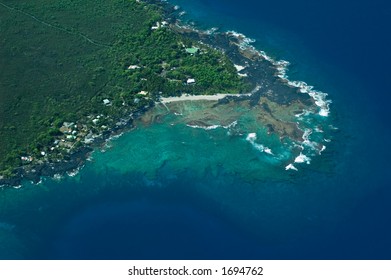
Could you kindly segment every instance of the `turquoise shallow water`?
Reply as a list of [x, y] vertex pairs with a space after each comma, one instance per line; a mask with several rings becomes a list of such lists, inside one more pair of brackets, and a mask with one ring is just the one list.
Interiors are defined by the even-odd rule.
[[[177, 103], [169, 105], [172, 111], [168, 112], [162, 105], [158, 105], [156, 109], [147, 114], [144, 119], [137, 124], [137, 129], [113, 142], [107, 146], [114, 146], [105, 153], [97, 153], [94, 157], [94, 165], [98, 172], [111, 169], [125, 174], [129, 172], [138, 172], [153, 179], [161, 169], [170, 169], [177, 173], [188, 171], [202, 178], [209, 172], [217, 176], [221, 172], [229, 174], [235, 174], [246, 181], [272, 179], [276, 180], [288, 178], [295, 175], [284, 170], [288, 163], [293, 162], [299, 151], [294, 152], [294, 143], [288, 138], [280, 139], [278, 135], [273, 133], [269, 134], [264, 124], [257, 119], [260, 108], [249, 108], [234, 102], [228, 105], [220, 105], [214, 108], [215, 102], [192, 101]], [[150, 123], [149, 118], [158, 119]]]
[[[50, 179], [37, 186], [27, 184], [21, 189], [4, 191], [2, 199], [3, 210], [2, 251], [4, 257], [53, 258], [256, 258], [266, 255], [276, 258], [281, 254], [279, 250], [296, 249], [295, 241], [315, 238], [314, 243], [324, 234], [335, 230], [337, 222], [346, 215], [341, 209], [341, 204], [346, 202], [340, 192], [327, 183], [327, 177], [334, 172], [330, 152], [324, 151], [324, 155], [313, 157], [312, 165], [300, 164], [300, 172], [285, 170], [286, 162], [296, 158], [290, 151], [292, 143], [267, 133], [256, 117], [258, 108], [251, 108], [235, 103], [210, 109], [215, 102], [198, 101], [170, 104], [170, 112], [160, 104], [136, 124], [136, 129], [108, 142], [103, 148], [94, 152], [84, 168], [75, 177], [66, 177], [59, 181]], [[191, 126], [201, 115], [204, 126], [221, 125], [212, 129]], [[259, 149], [260, 142], [275, 153], [271, 155]], [[247, 139], [251, 132], [257, 133], [257, 138], [253, 143]], [[311, 187], [314, 174], [322, 183]], [[284, 256], [289, 257], [293, 251], [286, 251]], [[339, 218], [335, 219], [337, 208]]]

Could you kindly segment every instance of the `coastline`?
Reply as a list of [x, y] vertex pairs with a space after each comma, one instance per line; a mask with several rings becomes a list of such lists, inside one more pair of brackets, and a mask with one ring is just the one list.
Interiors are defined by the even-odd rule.
[[39, 184], [44, 176], [45, 177], [60, 178], [64, 176], [75, 176], [84, 165], [89, 158], [91, 153], [97, 148], [101, 148], [111, 139], [119, 136], [134, 129], [133, 121], [143, 115], [149, 108], [145, 108], [144, 110], [135, 112], [128, 118], [115, 126], [95, 137], [93, 142], [82, 146], [74, 152], [68, 155], [66, 160], [58, 162], [45, 162], [28, 166], [29, 168], [22, 166], [16, 169], [14, 177], [8, 178], [0, 178], [0, 188], [9, 186], [19, 189], [24, 181], [29, 181], [35, 184]]
[[[211, 95], [188, 95], [184, 92], [181, 96], [169, 97], [162, 97], [155, 101], [164, 104], [181, 101], [193, 101], [202, 100], [221, 101], [227, 97], [235, 99], [247, 99], [254, 104], [258, 102], [261, 97], [265, 97], [283, 106], [290, 104], [294, 100], [298, 100], [306, 106], [321, 108], [320, 116], [328, 116], [328, 101], [325, 101], [327, 94], [317, 95], [310, 86], [303, 82], [290, 81], [285, 73], [289, 63], [285, 61], [276, 61], [267, 56], [263, 51], [258, 51], [251, 45], [253, 41], [242, 34], [233, 31], [218, 33], [214, 29], [207, 31], [199, 30], [191, 26], [184, 25], [179, 19], [178, 8], [169, 3], [154, 0], [144, 1], [148, 4], [155, 4], [163, 9], [163, 18], [169, 23], [169, 27], [172, 31], [225, 53], [234, 65], [239, 75], [255, 89], [249, 93], [223, 93]], [[42, 176], [52, 177], [56, 175], [61, 176], [79, 169], [83, 166], [92, 151], [106, 142], [110, 138], [123, 132], [129, 131], [134, 127], [132, 122], [154, 106], [145, 107], [142, 111], [133, 112], [129, 118], [114, 127], [110, 127], [97, 136], [91, 144], [85, 144], [73, 153], [68, 155], [66, 160], [58, 162], [47, 162], [31, 165], [27, 168], [23, 166], [19, 167], [12, 178], [0, 178], [0, 185], [20, 186], [24, 179], [36, 183], [40, 182]]]
[[[60, 178], [72, 174], [73, 176], [82, 168], [92, 152], [97, 148], [101, 147], [107, 143], [111, 138], [134, 129], [134, 121], [144, 114], [147, 111], [151, 109], [154, 105], [151, 98], [149, 104], [136, 111], [127, 112], [131, 114], [123, 117], [114, 122], [115, 126], [106, 128], [98, 133], [94, 133], [93, 137], [88, 139], [93, 141], [83, 143], [81, 147], [75, 149], [70, 153], [66, 154], [63, 160], [57, 161], [50, 161], [41, 160], [29, 164], [23, 163], [14, 170], [11, 177], [6, 177], [0, 176], [0, 188], [9, 186], [19, 189], [24, 181], [29, 181], [35, 184], [41, 183], [42, 177], [55, 177]], [[176, 7], [167, 2], [152, 0], [141, 1], [148, 5], [154, 5], [159, 6], [162, 10], [163, 19], [170, 23], [170, 30], [175, 33], [175, 30], [171, 28], [180, 21], [175, 15]], [[216, 100], [226, 97], [218, 95], [212, 95], [199, 97], [203, 100], [205, 99]], [[174, 97], [168, 97], [168, 101], [172, 98], [172, 101], [177, 99]], [[186, 98], [184, 93], [181, 98]], [[235, 96], [241, 96], [240, 93]], [[159, 97], [163, 99], [164, 97]]]

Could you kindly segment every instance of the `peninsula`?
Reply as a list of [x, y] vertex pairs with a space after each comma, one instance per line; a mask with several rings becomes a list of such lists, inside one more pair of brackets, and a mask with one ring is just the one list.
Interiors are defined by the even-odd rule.
[[131, 127], [133, 119], [149, 108], [162, 96], [177, 96], [183, 93], [196, 94], [211, 94], [219, 92], [243, 92], [249, 87], [237, 74], [233, 65], [224, 53], [179, 34], [169, 27], [176, 22], [167, 18], [165, 8], [157, 1], [88, 1], [11, 1], [1, 2], [0, 11], [3, 43], [0, 52], [1, 69], [0, 80], [0, 184], [19, 184], [22, 177], [36, 182], [41, 175], [60, 173], [77, 168], [91, 149], [119, 130]]
[[38, 182], [42, 176], [51, 176], [73, 171], [82, 166], [89, 153], [108, 138], [132, 127], [133, 121], [156, 104], [190, 100], [218, 100], [223, 103], [227, 96], [230, 100], [248, 100], [249, 104], [260, 106], [263, 112], [260, 117], [271, 132], [300, 141], [305, 133], [296, 124], [295, 115], [307, 111], [328, 113], [328, 102], [310, 87], [300, 82], [290, 82], [285, 75], [286, 63], [275, 61], [262, 52], [255, 51], [245, 36], [234, 32], [206, 32], [185, 25], [178, 20], [178, 8], [161, 1], [122, 0], [104, 1], [61, 1], [55, 0], [17, 1], [0, 2], [1, 29], [4, 42], [0, 52], [0, 185], [18, 185], [25, 179]]

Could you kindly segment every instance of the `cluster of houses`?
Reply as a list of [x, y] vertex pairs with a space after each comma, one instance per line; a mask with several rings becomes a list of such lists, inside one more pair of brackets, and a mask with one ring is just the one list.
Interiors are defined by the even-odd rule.
[[[186, 53], [193, 55], [197, 54], [199, 52], [199, 48], [195, 47], [190, 47], [192, 48], [185, 48]], [[187, 85], [191, 85], [196, 84], [196, 79], [189, 76], [185, 82]], [[132, 70], [141, 69], [141, 66], [137, 65], [130, 65], [126, 68], [129, 70]], [[103, 101], [104, 105], [108, 106], [111, 105], [110, 100], [106, 99], [104, 100]], [[141, 91], [137, 94], [143, 95], [147, 95], [149, 93], [146, 91]], [[161, 26], [165, 26], [166, 22], [162, 22], [162, 25], [157, 24], [159, 25], [153, 27], [154, 30], [155, 28], [154, 27]]]
[[[76, 143], [80, 143], [89, 144], [93, 143], [95, 138], [100, 137], [100, 134], [91, 132], [92, 130], [101, 132], [108, 129], [108, 127], [104, 125], [106, 117], [102, 115], [95, 116], [88, 116], [89, 121], [89, 125], [71, 122], [64, 122], [59, 130], [61, 134], [55, 138], [52, 146], [40, 151], [40, 155], [45, 158], [49, 158], [53, 154], [57, 154], [65, 152], [70, 152]], [[192, 47], [190, 48], [185, 48], [186, 53], [193, 56], [199, 52], [199, 48]], [[164, 21], [158, 22], [151, 28], [154, 30], [167, 26], [169, 22]], [[21, 156], [21, 160], [26, 163], [34, 161], [34, 157], [30, 155]], [[196, 78], [189, 77], [183, 82], [188, 85], [192, 85], [196, 84]], [[103, 106], [111, 106], [112, 102], [110, 99], [106, 98], [102, 100]], [[142, 68], [138, 65], [129, 65], [127, 70], [135, 70]], [[139, 95], [147, 96], [149, 92], [140, 90]]]
[[168, 22], [164, 21], [160, 22], [157, 22], [153, 27], [152, 25], [151, 30], [156, 30], [160, 28], [166, 27], [168, 24]]
[[[90, 125], [71, 122], [64, 122], [58, 130], [62, 133], [55, 138], [52, 145], [40, 151], [40, 155], [44, 158], [48, 159], [55, 155], [71, 152], [73, 147], [78, 143], [90, 144], [94, 142], [94, 139], [101, 136], [100, 134], [103, 130], [107, 130], [109, 128], [102, 124], [107, 117], [101, 115], [95, 116], [88, 116], [90, 123]], [[34, 157], [30, 155], [25, 155], [20, 158], [24, 163], [29, 163], [34, 161]], [[97, 133], [93, 133], [92, 131], [93, 127]], [[105, 101], [104, 104], [109, 105]]]
[[[59, 130], [61, 134], [55, 138], [53, 144], [40, 152], [41, 157], [48, 159], [52, 157], [52, 155], [72, 152], [73, 147], [78, 143], [90, 144], [94, 142], [94, 139], [101, 136], [100, 133], [109, 128], [104, 123], [107, 118], [102, 115], [98, 115], [96, 116], [88, 116], [89, 124], [83, 124], [71, 122], [64, 122]], [[195, 47], [185, 48], [186, 53], [190, 55], [194, 55], [198, 53], [199, 49]], [[25, 155], [20, 158], [25, 164], [34, 161], [34, 157], [30, 155]], [[164, 21], [158, 22], [152, 27], [152, 31], [168, 25], [168, 23]], [[196, 84], [196, 78], [189, 77], [183, 82], [188, 85], [192, 85]], [[102, 100], [103, 106], [111, 106], [112, 102], [110, 99], [106, 98]], [[142, 68], [137, 65], [130, 65], [127, 70], [134, 70]], [[149, 92], [140, 90], [139, 95], [147, 96]], [[93, 134], [92, 130], [99, 131]], [[134, 102], [138, 102], [136, 98]], [[239, 72], [242, 69], [238, 69]]]

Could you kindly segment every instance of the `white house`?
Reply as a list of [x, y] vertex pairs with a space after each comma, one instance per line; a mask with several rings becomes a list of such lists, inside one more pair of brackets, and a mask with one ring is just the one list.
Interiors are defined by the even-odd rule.
[[127, 69], [132, 70], [142, 68], [140, 66], [136, 65], [131, 65], [127, 67], [129, 68]]
[[192, 84], [196, 83], [196, 80], [192, 78], [190, 78], [187, 80], [187, 84]]

